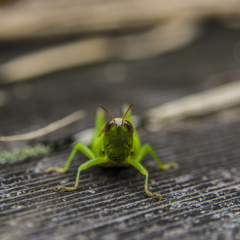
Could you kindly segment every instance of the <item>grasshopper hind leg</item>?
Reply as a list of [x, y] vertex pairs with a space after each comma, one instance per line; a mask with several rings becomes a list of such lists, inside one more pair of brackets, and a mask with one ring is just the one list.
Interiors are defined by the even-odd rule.
[[140, 150], [138, 155], [137, 157], [137, 161], [140, 162], [144, 158], [147, 153], [150, 153], [157, 163], [159, 167], [163, 170], [167, 170], [171, 168], [178, 168], [178, 164], [173, 162], [167, 163], [169, 164], [164, 164], [159, 158], [155, 152], [149, 144], [145, 144]]

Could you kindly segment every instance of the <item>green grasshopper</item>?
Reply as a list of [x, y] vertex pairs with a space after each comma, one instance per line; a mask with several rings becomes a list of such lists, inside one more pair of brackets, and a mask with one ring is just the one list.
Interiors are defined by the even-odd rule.
[[[76, 143], [64, 167], [62, 168], [48, 168], [46, 172], [54, 171], [59, 173], [63, 173], [67, 171], [78, 149], [90, 159], [79, 166], [74, 187], [69, 187], [61, 186], [53, 190], [57, 191], [63, 189], [66, 191], [72, 191], [76, 190], [79, 184], [80, 172], [95, 165], [99, 165], [105, 167], [127, 167], [131, 165], [140, 171], [145, 177], [145, 182], [144, 186], [145, 192], [149, 197], [156, 197], [159, 199], [163, 198], [160, 194], [153, 193], [149, 191], [148, 183], [149, 174], [147, 170], [142, 166], [141, 162], [147, 153], [150, 153], [161, 169], [166, 170], [172, 167], [177, 168], [178, 165], [175, 163], [163, 164], [149, 144], [141, 145], [139, 136], [133, 125], [131, 112], [130, 110], [133, 105], [133, 102], [128, 108], [122, 118], [114, 118], [110, 112], [102, 105], [100, 103], [101, 108], [98, 109], [96, 117], [95, 128], [90, 148], [80, 142]], [[111, 116], [112, 120], [108, 121], [104, 126], [105, 116], [103, 109]]]

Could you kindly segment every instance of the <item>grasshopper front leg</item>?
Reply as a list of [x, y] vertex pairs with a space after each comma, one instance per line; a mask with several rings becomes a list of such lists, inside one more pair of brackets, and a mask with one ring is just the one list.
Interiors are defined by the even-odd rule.
[[70, 187], [60, 186], [57, 188], [53, 190], [57, 191], [63, 189], [65, 189], [65, 191], [72, 191], [76, 190], [79, 184], [79, 180], [81, 171], [93, 166], [96, 165], [100, 164], [105, 162], [104, 158], [100, 157], [97, 158], [93, 159], [92, 159], [84, 163], [79, 166], [76, 178], [74, 187]]
[[[158, 157], [149, 144], [145, 144], [144, 146], [140, 148], [138, 153], [133, 157], [136, 159], [131, 159], [129, 160], [129, 164], [130, 164], [139, 170], [145, 177], [145, 182], [144, 186], [145, 192], [148, 196], [153, 198], [156, 197], [160, 200], [161, 198], [162, 200], [162, 196], [158, 194], [150, 192], [149, 190], [148, 181], [149, 183], [148, 176], [149, 176], [148, 171], [144, 168], [140, 162], [144, 158], [147, 153], [150, 153], [156, 161], [161, 169], [166, 170], [173, 167], [173, 168], [177, 168], [179, 166], [175, 163], [163, 164], [161, 160]], [[135, 139], [135, 143], [136, 142], [139, 140]], [[140, 145], [140, 143], [136, 143], [139, 145]]]
[[139, 170], [145, 177], [145, 182], [144, 186], [145, 192], [148, 196], [152, 198], [157, 197], [160, 201], [162, 198], [162, 196], [158, 194], [150, 192], [149, 189], [149, 180], [148, 178], [149, 174], [147, 170], [142, 166], [142, 164], [135, 160], [131, 159], [127, 162]]
[[78, 151], [80, 151], [90, 159], [94, 159], [95, 157], [95, 156], [91, 149], [89, 148], [84, 144], [80, 142], [78, 143], [76, 143], [73, 150], [72, 151], [64, 167], [63, 168], [59, 168], [51, 167], [45, 170], [46, 173], [48, 173], [52, 171], [58, 172], [59, 173], [63, 173], [67, 171], [73, 159], [77, 152]]

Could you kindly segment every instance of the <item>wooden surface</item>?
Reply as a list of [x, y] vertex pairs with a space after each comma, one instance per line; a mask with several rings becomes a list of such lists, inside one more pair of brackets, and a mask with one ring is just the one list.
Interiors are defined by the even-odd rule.
[[[179, 123], [169, 124], [154, 133], [145, 128], [146, 118], [138, 129], [143, 143], [150, 143], [164, 162], [176, 161], [180, 166], [178, 170], [160, 171], [151, 156], [147, 156], [142, 163], [150, 172], [150, 187], [153, 192], [159, 192], [164, 196], [161, 201], [147, 197], [143, 191], [144, 178], [135, 168], [121, 169], [108, 169], [94, 167], [82, 172], [79, 188], [76, 192], [54, 192], [52, 188], [62, 184], [70, 186], [74, 184], [77, 167], [87, 159], [80, 153], [75, 158], [68, 172], [64, 174], [43, 174], [43, 170], [50, 166], [63, 166], [72, 148], [70, 144], [66, 144], [64, 149], [56, 149], [48, 156], [28, 159], [17, 163], [0, 165], [0, 236], [1, 240], [54, 239], [169, 239], [240, 239], [240, 190], [240, 164], [239, 160], [240, 152], [239, 144], [240, 134], [239, 107], [230, 110], [195, 119], [189, 119]], [[8, 135], [25, 133], [45, 126], [54, 121], [58, 120], [79, 109], [85, 109], [88, 113], [87, 117], [62, 129], [33, 141], [25, 142], [0, 143], [0, 151], [37, 143], [49, 144], [67, 140], [75, 133], [94, 126], [94, 112], [101, 101], [116, 117], [119, 113], [121, 104], [135, 102], [134, 114], [143, 117], [146, 110], [168, 101], [235, 80], [240, 78], [239, 64], [234, 57], [233, 51], [240, 38], [240, 33], [214, 26], [209, 26], [204, 36], [186, 49], [150, 60], [124, 63], [113, 62], [65, 71], [38, 78], [28, 82], [32, 90], [32, 95], [27, 99], [20, 99], [16, 93], [16, 84], [3, 85], [0, 90], [7, 96], [7, 100], [0, 109], [0, 135]], [[10, 43], [1, 48], [1, 62], [24, 51], [38, 46], [24, 43], [14, 44]]]

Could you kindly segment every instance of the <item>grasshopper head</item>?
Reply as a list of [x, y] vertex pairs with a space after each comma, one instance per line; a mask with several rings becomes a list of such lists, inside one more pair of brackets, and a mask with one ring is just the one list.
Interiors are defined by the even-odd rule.
[[108, 121], [105, 125], [104, 130], [105, 135], [104, 136], [103, 143], [106, 155], [108, 156], [108, 158], [114, 161], [122, 161], [128, 157], [131, 153], [133, 142], [133, 128], [132, 124], [128, 121], [124, 120], [122, 126], [122, 118], [116, 118], [115, 121], [115, 125], [113, 120]]
[[112, 118], [112, 120], [108, 121], [105, 125], [103, 130], [104, 134], [103, 143], [105, 151], [105, 153], [108, 157], [110, 159], [117, 162], [120, 162], [126, 159], [131, 153], [132, 148], [133, 144], [133, 132], [134, 130], [132, 125], [129, 121], [125, 120], [124, 119], [133, 104], [131, 104], [125, 114], [124, 114], [123, 118], [114, 118], [109, 112], [106, 108], [101, 105], [100, 105]]

